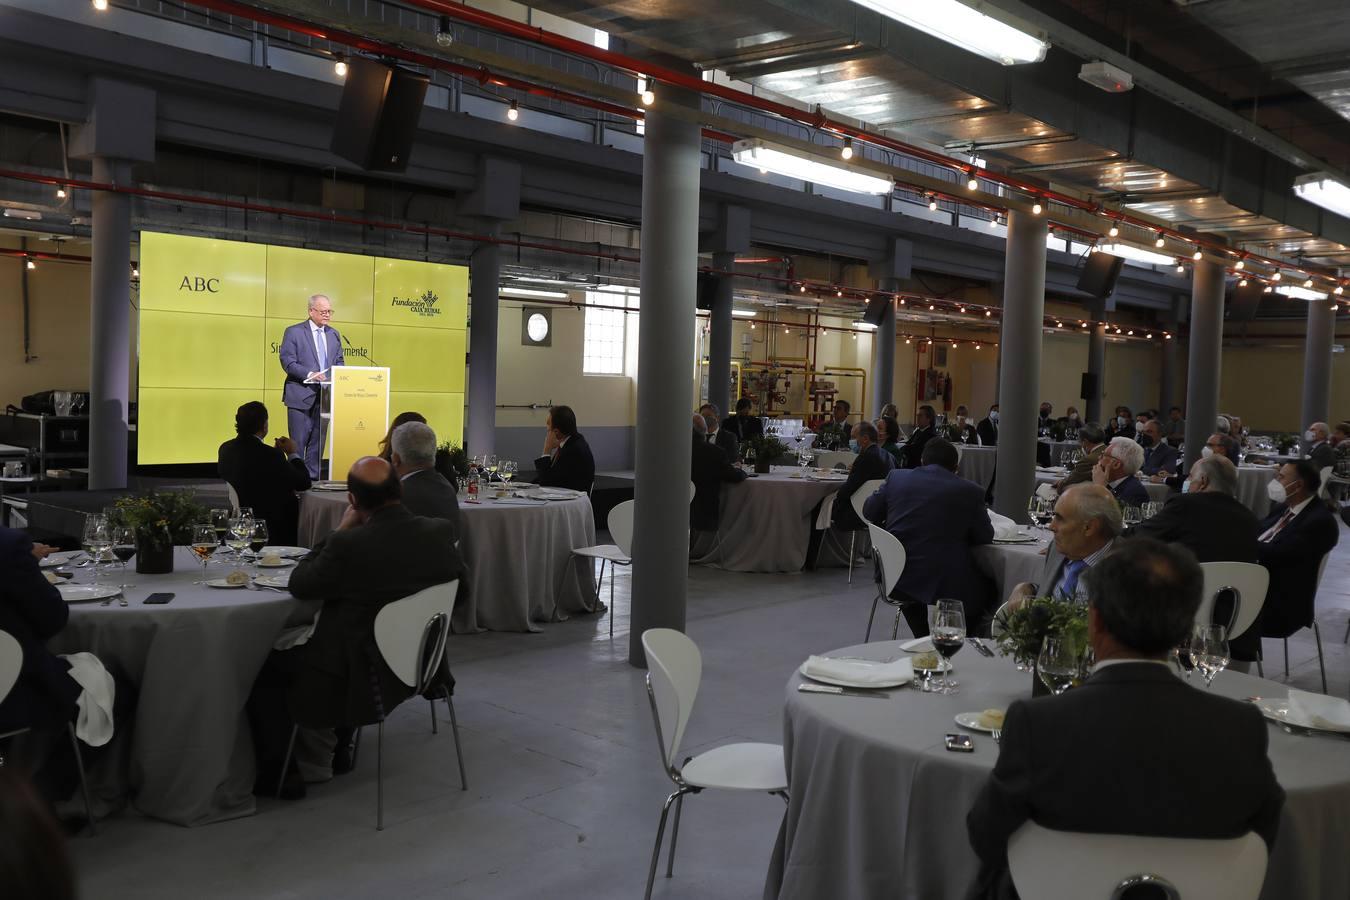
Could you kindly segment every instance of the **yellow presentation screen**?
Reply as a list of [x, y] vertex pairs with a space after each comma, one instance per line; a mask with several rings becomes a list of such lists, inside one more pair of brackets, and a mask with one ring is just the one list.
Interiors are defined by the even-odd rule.
[[248, 400], [261, 400], [269, 407], [271, 436], [289, 432], [282, 393], [285, 376], [278, 358], [284, 328], [306, 319], [309, 296], [322, 293], [330, 298], [334, 313], [330, 323], [359, 353], [343, 345], [346, 365], [371, 366], [361, 352], [390, 370], [390, 415], [413, 410], [423, 413], [440, 438], [462, 443], [468, 269], [458, 266], [148, 232], [141, 233], [138, 417], [138, 464], [215, 463], [219, 444], [232, 437], [235, 409]]

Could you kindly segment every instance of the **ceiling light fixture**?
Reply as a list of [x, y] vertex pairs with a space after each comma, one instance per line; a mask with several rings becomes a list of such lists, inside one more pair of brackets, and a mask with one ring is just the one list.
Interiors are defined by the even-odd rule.
[[929, 201], [928, 208], [932, 211], [936, 211], [938, 208], [938, 200], [934, 197]]
[[739, 163], [758, 167], [786, 176], [851, 192], [878, 195], [889, 194], [894, 188], [894, 180], [888, 176], [881, 176], [864, 173], [833, 159], [803, 154], [756, 139], [735, 141], [732, 148], [733, 159]]
[[452, 30], [452, 26], [450, 17], [444, 15], [439, 17], [438, 28], [435, 38], [436, 42], [439, 46], [446, 47], [450, 46], [454, 41]]
[[1150, 341], [1153, 337], [1152, 333], [1147, 333], [1146, 335], [1146, 339], [1150, 339]]
[[1343, 216], [1350, 216], [1350, 187], [1324, 171], [1304, 175], [1295, 179], [1293, 187], [1294, 193], [1302, 199]]
[[518, 120], [519, 116], [519, 110], [518, 101], [512, 100], [509, 106], [506, 114], [508, 119], [513, 122]]
[[35, 260], [31, 257], [26, 257], [26, 268], [30, 270], [35, 270], [37, 267]]
[[851, 160], [854, 154], [853, 142], [851, 138], [846, 138], [840, 152], [842, 159], [846, 160]]
[[1100, 250], [1110, 255], [1151, 265], [1171, 265], [1176, 261], [1174, 257], [1150, 251], [1127, 244], [1121, 243], [1110, 243], [1102, 246]]
[[498, 295], [541, 298], [553, 298], [564, 299], [568, 296], [566, 292], [560, 291], [552, 291], [531, 289], [512, 287], [501, 287]]
[[843, 293], [842, 289], [837, 289], [836, 292], [836, 296], [838, 297], [842, 297]]
[[638, 90], [641, 102], [645, 106], [650, 106], [654, 104], [655, 99], [654, 88], [655, 82], [649, 80], [641, 76], [638, 80]]
[[878, 326], [874, 324], [859, 320], [856, 320], [851, 323], [853, 327], [868, 331], [874, 331]]
[[1281, 271], [1276, 270], [1271, 277], [1271, 281], [1277, 282], [1281, 281], [1282, 277]]
[[92, 6], [97, 11], [107, 11], [109, 4], [108, 0], [92, 0]]
[[805, 283], [801, 283], [799, 286], [799, 292], [803, 294], [806, 293], [807, 288]]
[[1248, 279], [1243, 278], [1239, 280], [1239, 287], [1244, 287], [1248, 286]]
[[62, 186], [58, 186], [56, 193], [56, 197], [59, 199], [65, 199], [67, 195], [66, 189]]
[[732, 308], [732, 316], [738, 318], [754, 318], [758, 313], [754, 310]]
[[990, 220], [989, 225], [992, 229], [998, 226], [998, 217], [996, 216]]
[[1203, 253], [1200, 249], [1196, 249], [1192, 255], [1192, 260], [1199, 261], [1203, 259]]
[[1165, 239], [1163, 235], [1159, 233], [1155, 241], [1155, 247], [1162, 248], [1165, 246]]
[[1324, 292], [1309, 290], [1307, 288], [1290, 285], [1278, 288], [1276, 292], [1284, 295], [1292, 299], [1315, 300], [1322, 300], [1326, 299], [1328, 295]]
[[1333, 289], [1333, 294], [1339, 296], [1344, 293], [1344, 288], [1342, 285], [1338, 285]]
[[[1041, 62], [1045, 57], [1050, 44], [1043, 35], [1001, 14], [997, 18], [958, 0], [855, 0], [858, 4], [891, 19], [1003, 65], [1012, 65]], [[979, 4], [984, 10], [990, 10], [991, 4]]]
[[1176, 267], [1176, 272], [1179, 274], [1184, 274], [1185, 270], [1184, 265], [1178, 260]]
[[1311, 288], [1314, 283], [1313, 279], [1309, 278], [1303, 284], [1303, 288]]
[[972, 174], [968, 180], [967, 184], [967, 188], [972, 191], [977, 190], [979, 185], [976, 177]]
[[1119, 229], [1117, 225], [1113, 224], [1110, 228], [1108, 232], [1109, 236], [1114, 238], [1119, 236]]
[[348, 65], [344, 56], [339, 55], [335, 58], [334, 67], [334, 71], [337, 77], [341, 78], [345, 78], [348, 72]]
[[935, 310], [935, 306], [934, 304], [930, 304], [928, 308], [929, 308], [930, 311]]
[[1033, 204], [1032, 210], [1033, 214], [1039, 215], [1043, 212], [1043, 208], [1042, 204], [1038, 201]]
[[1240, 259], [1235, 263], [1235, 269], [1240, 271], [1245, 268], [1245, 261]]
[[140, 274], [138, 266], [134, 262], [132, 265], [131, 274], [132, 278], [139, 278]]
[[992, 313], [988, 310], [986, 310], [985, 315], [987, 317], [991, 317]]

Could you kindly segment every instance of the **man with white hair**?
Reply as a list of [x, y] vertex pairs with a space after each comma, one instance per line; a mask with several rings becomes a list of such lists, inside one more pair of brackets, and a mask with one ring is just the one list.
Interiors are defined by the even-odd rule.
[[1330, 431], [1329, 426], [1323, 422], [1314, 422], [1308, 426], [1303, 437], [1307, 448], [1306, 455], [1309, 460], [1319, 472], [1325, 468], [1334, 466], [1336, 462], [1336, 449], [1329, 443]]
[[1080, 484], [1071, 487], [1060, 496], [1055, 507], [1050, 528], [1054, 536], [1053, 543], [1049, 550], [1040, 583], [1019, 583], [1012, 591], [1000, 613], [1015, 609], [1028, 599], [1043, 596], [1050, 596], [1082, 603], [1087, 603], [1086, 584], [1080, 576], [1106, 556], [1123, 530], [1123, 520], [1119, 506], [1107, 490], [1097, 485]]
[[321, 416], [321, 383], [330, 383], [332, 366], [344, 364], [341, 335], [329, 325], [334, 312], [328, 296], [316, 294], [308, 298], [308, 320], [286, 327], [278, 352], [280, 363], [286, 374], [283, 390], [283, 401], [288, 413], [288, 429], [312, 479], [320, 478], [320, 462], [326, 431]]
[[413, 421], [405, 423], [394, 430], [391, 440], [392, 455], [391, 461], [402, 484], [402, 503], [413, 515], [445, 520], [452, 523], [456, 542], [462, 535], [461, 511], [458, 506], [455, 489], [434, 467], [437, 441], [434, 431], [428, 424]]
[[1121, 506], [1141, 506], [1150, 500], [1146, 489], [1136, 476], [1144, 460], [1144, 448], [1135, 440], [1125, 437], [1115, 437], [1110, 442], [1100, 458], [1093, 474], [1093, 481], [1096, 485], [1107, 487]]

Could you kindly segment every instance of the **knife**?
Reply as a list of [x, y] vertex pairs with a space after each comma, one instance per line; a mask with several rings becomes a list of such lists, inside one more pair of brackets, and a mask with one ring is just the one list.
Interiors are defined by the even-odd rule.
[[874, 691], [857, 690], [828, 685], [809, 683], [798, 684], [798, 692], [813, 693], [873, 698], [886, 698], [886, 694]]
[[991, 658], [995, 655], [988, 647], [983, 644], [979, 638], [972, 637], [967, 639], [967, 642], [971, 644], [980, 655]]

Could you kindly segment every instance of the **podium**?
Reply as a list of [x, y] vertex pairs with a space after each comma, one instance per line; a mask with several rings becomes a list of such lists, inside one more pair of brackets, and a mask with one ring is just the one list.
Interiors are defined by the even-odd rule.
[[326, 398], [326, 410], [321, 408], [321, 415], [327, 418], [329, 441], [329, 480], [344, 480], [352, 464], [360, 457], [379, 454], [379, 444], [387, 431], [389, 416], [390, 388], [390, 371], [387, 367], [333, 366], [330, 382], [322, 391]]

